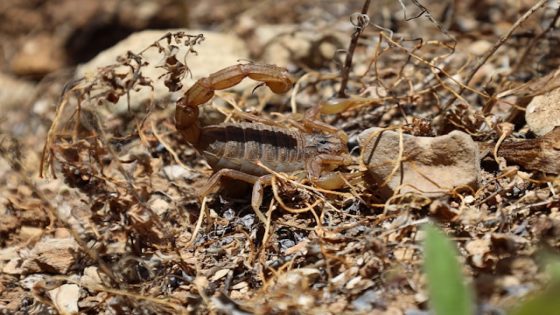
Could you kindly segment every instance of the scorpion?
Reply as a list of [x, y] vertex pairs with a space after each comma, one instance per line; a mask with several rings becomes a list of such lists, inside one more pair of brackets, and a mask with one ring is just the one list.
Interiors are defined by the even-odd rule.
[[348, 165], [351, 161], [347, 146], [347, 136], [342, 132], [337, 132], [332, 126], [313, 120], [320, 113], [319, 105], [308, 112], [298, 130], [279, 126], [273, 123], [257, 122], [226, 122], [202, 127], [198, 120], [199, 106], [211, 100], [217, 90], [222, 90], [235, 86], [247, 77], [267, 86], [271, 91], [277, 94], [285, 93], [291, 89], [293, 82], [287, 70], [274, 65], [249, 63], [230, 66], [196, 81], [177, 102], [175, 117], [176, 128], [184, 140], [192, 145], [206, 160], [215, 172], [200, 192], [201, 198], [211, 194], [222, 178], [229, 178], [253, 184], [251, 206], [257, 213], [262, 203], [264, 187], [271, 185], [273, 175], [270, 171], [290, 173], [303, 170], [307, 171], [308, 177], [313, 184], [326, 189], [337, 189], [345, 185], [339, 173], [333, 172], [338, 166]]

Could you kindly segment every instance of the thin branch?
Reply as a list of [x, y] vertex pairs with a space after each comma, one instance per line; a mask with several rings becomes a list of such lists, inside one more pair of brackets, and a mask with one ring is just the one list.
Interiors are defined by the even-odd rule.
[[550, 31], [555, 28], [556, 23], [560, 17], [560, 6], [559, 6], [554, 17], [551, 21], [547, 28], [537, 35], [538, 36], [533, 37], [522, 54], [511, 73], [516, 73], [519, 68], [524, 64], [525, 60], [529, 53], [539, 40], [540, 40]]
[[370, 3], [370, 0], [366, 0], [362, 8], [361, 13], [353, 23], [356, 28], [352, 35], [350, 45], [346, 57], [344, 67], [342, 68], [341, 75], [342, 79], [340, 89], [338, 93], [338, 98], [347, 98], [345, 91], [348, 81], [349, 75], [351, 68], [354, 51], [357, 45], [359, 37], [365, 28], [369, 23], [369, 18], [367, 15]]
[[515, 22], [505, 35], [500, 38], [491, 49], [486, 52], [486, 53], [479, 61], [475, 66], [467, 78], [464, 85], [459, 89], [458, 95], [454, 95], [447, 103], [443, 108], [441, 113], [444, 113], [453, 103], [465, 90], [465, 85], [468, 86], [477, 72], [502, 45], [511, 37], [514, 31], [518, 28], [533, 14], [548, 2], [548, 0], [540, 0]]

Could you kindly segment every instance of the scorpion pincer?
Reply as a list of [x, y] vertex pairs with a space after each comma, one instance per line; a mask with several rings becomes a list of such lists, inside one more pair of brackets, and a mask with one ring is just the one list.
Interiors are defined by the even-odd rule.
[[[258, 213], [263, 197], [263, 188], [271, 184], [272, 176], [266, 168], [279, 172], [292, 172], [306, 170], [311, 181], [319, 187], [330, 189], [339, 188], [345, 184], [337, 173], [332, 172], [336, 167], [350, 163], [345, 134], [338, 132], [331, 126], [305, 118], [302, 130], [286, 128], [260, 122], [225, 123], [201, 127], [198, 120], [199, 112], [198, 106], [207, 102], [214, 96], [214, 91], [230, 88], [248, 77], [265, 85], [274, 93], [284, 93], [291, 89], [292, 81], [286, 69], [273, 65], [249, 63], [231, 66], [214, 73], [205, 78], [200, 79], [188, 89], [182, 98], [178, 100], [176, 110], [176, 127], [185, 141], [189, 143], [204, 157], [215, 172], [200, 193], [201, 198], [208, 195], [219, 183], [222, 176], [253, 184], [251, 205]], [[319, 110], [311, 111], [311, 116], [316, 116]]]

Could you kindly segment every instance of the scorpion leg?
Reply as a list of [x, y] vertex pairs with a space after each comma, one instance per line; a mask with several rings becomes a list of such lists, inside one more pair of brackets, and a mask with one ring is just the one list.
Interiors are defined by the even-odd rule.
[[200, 191], [200, 198], [202, 198], [213, 192], [220, 184], [220, 180], [224, 177], [242, 181], [253, 185], [251, 204], [254, 211], [258, 214], [260, 214], [260, 207], [262, 203], [264, 191], [264, 187], [271, 185], [272, 175], [256, 176], [232, 169], [221, 169], [212, 175], [211, 177], [205, 185]]
[[282, 125], [275, 121], [268, 118], [263, 117], [255, 115], [254, 114], [241, 111], [237, 110], [235, 110], [231, 112], [231, 113], [233, 117], [251, 122], [256, 122], [271, 126], [274, 126], [281, 127]]
[[310, 109], [305, 112], [303, 121], [303, 125], [309, 132], [314, 130], [322, 132], [329, 134], [335, 134], [345, 142], [349, 141], [348, 140], [348, 136], [344, 131], [337, 128], [321, 121], [319, 117], [322, 112], [322, 106], [323, 105], [319, 104], [314, 106]]
[[264, 192], [264, 188], [271, 185], [272, 183], [272, 179], [273, 175], [266, 175], [259, 177], [255, 183], [254, 182], [252, 193], [251, 205], [253, 209], [257, 214], [262, 212], [259, 210], [262, 203]]

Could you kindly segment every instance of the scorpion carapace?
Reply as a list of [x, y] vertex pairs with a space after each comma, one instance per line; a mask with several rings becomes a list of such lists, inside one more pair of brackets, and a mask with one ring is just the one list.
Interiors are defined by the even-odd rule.
[[[226, 123], [201, 127], [198, 121], [198, 106], [207, 102], [213, 97], [214, 91], [229, 88], [239, 83], [246, 77], [261, 82], [276, 93], [285, 93], [292, 87], [292, 81], [286, 69], [271, 65], [250, 63], [237, 65], [226, 68], [196, 82], [177, 103], [176, 116], [176, 127], [186, 141], [192, 144], [202, 155], [216, 172], [209, 180], [200, 195], [204, 196], [211, 192], [223, 176], [254, 184], [251, 206], [257, 211], [262, 201], [263, 187], [270, 184], [272, 178], [269, 169], [278, 172], [291, 172], [307, 170], [311, 181], [324, 188], [339, 188], [344, 181], [339, 177], [327, 172], [334, 170], [337, 166], [350, 163], [345, 136], [332, 127], [322, 123], [311, 121], [309, 114], [300, 130], [280, 127], [272, 123], [254, 122]], [[318, 110], [310, 111], [312, 118], [318, 114]]]

